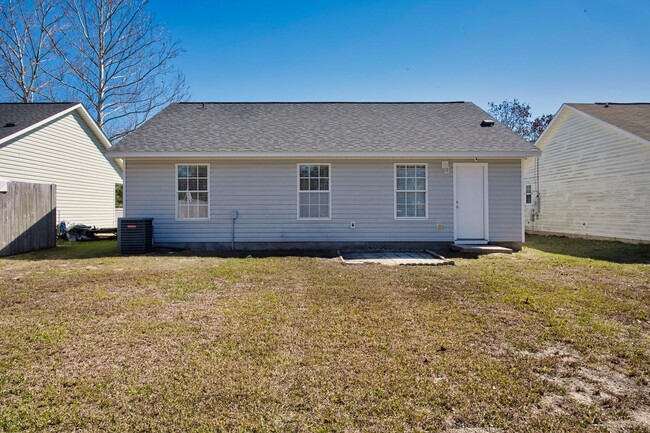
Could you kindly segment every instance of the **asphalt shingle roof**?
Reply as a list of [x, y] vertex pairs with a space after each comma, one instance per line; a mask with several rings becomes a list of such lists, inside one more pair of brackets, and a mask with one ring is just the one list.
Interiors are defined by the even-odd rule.
[[535, 148], [497, 121], [493, 127], [480, 127], [481, 120], [493, 118], [471, 102], [443, 103], [324, 103], [179, 103], [170, 105], [115, 145], [110, 152], [118, 153], [139, 152], [249, 152], [254, 153], [313, 152], [361, 153], [388, 152], [534, 152]]
[[646, 140], [650, 140], [650, 103], [596, 103], [592, 104], [576, 103], [569, 103], [568, 105], [585, 113], [642, 138]]
[[[13, 134], [29, 127], [59, 113], [78, 104], [75, 103], [0, 103], [0, 139], [3, 139]], [[8, 124], [15, 124], [15, 126], [8, 126]]]

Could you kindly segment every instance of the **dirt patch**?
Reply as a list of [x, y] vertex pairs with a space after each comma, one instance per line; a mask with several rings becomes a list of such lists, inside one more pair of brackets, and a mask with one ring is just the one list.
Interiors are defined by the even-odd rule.
[[650, 429], [650, 411], [646, 410], [637, 410], [631, 412], [630, 419], [624, 420], [617, 420], [609, 421], [604, 424], [608, 431], [612, 433], [628, 433], [631, 429], [640, 427]]
[[466, 428], [457, 428], [449, 430], [446, 431], [449, 433], [500, 433], [504, 431], [502, 429], [492, 428], [470, 427]]
[[[647, 403], [647, 385], [640, 379], [631, 377], [612, 367], [600, 365], [597, 369], [586, 366], [586, 362], [580, 354], [570, 348], [555, 346], [536, 353], [522, 352], [527, 356], [543, 361], [547, 361], [556, 366], [555, 374], [539, 374], [540, 377], [556, 385], [566, 391], [564, 395], [550, 393], [543, 396], [540, 402], [540, 408], [559, 414], [566, 413], [566, 408], [572, 402], [584, 405], [593, 406], [604, 411], [614, 407], [620, 408], [624, 414], [622, 419], [611, 419], [603, 422], [607, 429], [612, 432], [627, 431], [631, 428], [650, 427], [650, 408]], [[631, 406], [631, 411], [625, 409]], [[597, 417], [593, 422], [598, 423]]]
[[579, 361], [581, 357], [579, 353], [575, 350], [571, 348], [559, 346], [550, 346], [539, 352], [535, 352], [523, 351], [521, 353], [527, 356], [530, 356], [538, 359], [551, 358], [562, 360], [563, 362], [570, 363], [574, 362]]

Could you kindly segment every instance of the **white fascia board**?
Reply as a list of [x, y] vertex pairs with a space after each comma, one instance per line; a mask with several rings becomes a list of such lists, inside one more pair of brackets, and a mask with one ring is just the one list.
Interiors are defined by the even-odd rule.
[[643, 144], [650, 145], [650, 141], [645, 139], [626, 130], [622, 129], [618, 127], [591, 115], [576, 108], [566, 105], [567, 109], [569, 109], [584, 116], [593, 121], [607, 127], [624, 135], [632, 139], [642, 142]]
[[569, 106], [563, 103], [556, 113], [554, 114], [553, 118], [549, 124], [538, 138], [535, 143], [535, 145], [539, 148], [537, 144], [542, 142], [543, 137], [547, 134], [548, 131], [552, 129], [559, 120], [560, 114], [562, 110]]
[[101, 129], [82, 104], [78, 104], [75, 108], [86, 123], [96, 136], [102, 145], [105, 149], [109, 149], [112, 145]]
[[[106, 151], [112, 147], [110, 142], [101, 129], [82, 104], [78, 104], [78, 106], [76, 107], [79, 114], [95, 135]], [[122, 159], [110, 157], [107, 153], [104, 154], [110, 158], [109, 161], [112, 159], [119, 169], [119, 175], [122, 176], [123, 164]]]
[[[95, 135], [106, 151], [112, 146], [110, 142], [82, 104], [80, 103], [67, 109], [57, 113], [43, 120], [18, 131], [0, 140], [0, 144], [4, 143], [28, 133], [46, 124], [64, 116], [74, 111], [77, 111], [87, 125]], [[122, 160], [116, 159], [115, 163], [117, 164], [121, 172], [122, 164]]]
[[84, 107], [80, 104], [77, 104], [67, 109], [57, 113], [43, 120], [18, 131], [0, 140], [0, 145], [15, 138], [25, 134], [46, 124], [71, 112], [76, 110], [80, 107]]
[[542, 151], [536, 150], [509, 152], [427, 152], [409, 153], [405, 152], [373, 153], [368, 152], [358, 153], [332, 153], [298, 152], [267, 153], [261, 152], [118, 152], [108, 152], [109, 156], [113, 158], [186, 158], [261, 159], [315, 158], [344, 159], [384, 159], [407, 158], [430, 159], [450, 158], [469, 159], [475, 158], [488, 159], [518, 159], [540, 155]]

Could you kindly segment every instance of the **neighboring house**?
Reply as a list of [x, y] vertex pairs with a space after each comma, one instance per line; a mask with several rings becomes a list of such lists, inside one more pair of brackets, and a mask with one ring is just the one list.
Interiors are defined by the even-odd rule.
[[120, 161], [114, 161], [106, 157], [105, 151], [110, 147], [110, 143], [82, 105], [70, 103], [0, 103], [0, 179], [37, 183], [52, 183], [57, 185], [57, 221], [80, 223], [102, 227], [113, 227], [115, 223], [115, 184], [122, 183]]
[[124, 160], [124, 201], [125, 217], [154, 217], [154, 241], [157, 245], [206, 249], [237, 248], [336, 248], [350, 246], [412, 246], [444, 242], [503, 243], [518, 247], [524, 241], [522, 158], [538, 155], [538, 150], [470, 102], [444, 103], [180, 103], [169, 106], [115, 145], [108, 154]]
[[597, 103], [593, 104], [564, 104], [536, 144], [542, 152], [538, 160], [532, 159], [526, 162], [526, 227], [529, 232], [642, 242], [650, 242], [650, 104], [631, 104]]

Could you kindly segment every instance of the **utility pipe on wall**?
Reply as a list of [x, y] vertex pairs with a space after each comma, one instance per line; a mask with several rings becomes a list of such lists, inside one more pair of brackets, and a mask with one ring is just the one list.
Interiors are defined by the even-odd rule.
[[235, 226], [236, 220], [238, 217], [238, 212], [237, 210], [233, 210], [231, 215], [232, 217], [232, 230], [231, 245], [231, 249], [234, 250], [235, 248]]

